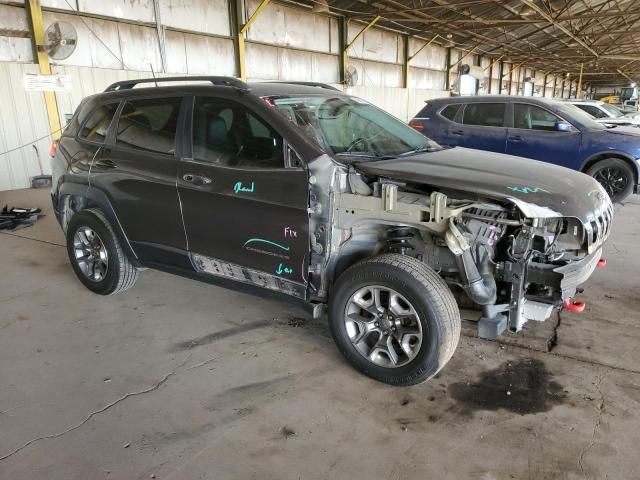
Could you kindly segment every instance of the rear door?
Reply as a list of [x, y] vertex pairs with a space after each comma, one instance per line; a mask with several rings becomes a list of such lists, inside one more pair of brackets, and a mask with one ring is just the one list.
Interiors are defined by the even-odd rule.
[[182, 253], [186, 256], [186, 242], [179, 205], [176, 184], [178, 161], [176, 139], [176, 133], [181, 113], [182, 96], [175, 97], [127, 98], [120, 104], [116, 128], [111, 130], [110, 137], [101, 155], [93, 163], [91, 170], [91, 184], [108, 194], [116, 214], [137, 255], [143, 260], [162, 263], [172, 263], [171, 255]]
[[220, 96], [195, 97], [192, 119], [192, 153], [181, 160], [178, 172], [178, 184], [189, 251], [197, 269], [212, 274], [222, 276], [299, 296], [304, 296], [309, 258], [308, 209], [308, 174], [300, 165], [291, 165], [285, 153], [284, 139], [257, 113], [239, 97], [232, 99]]
[[505, 122], [507, 106], [506, 102], [477, 102], [465, 104], [461, 118], [463, 123], [452, 127], [451, 132], [451, 137], [457, 137], [457, 145], [465, 147], [501, 153], [505, 153], [507, 131]]
[[557, 131], [557, 123], [565, 121], [552, 112], [539, 106], [527, 103], [513, 102], [513, 127], [508, 128], [507, 147], [506, 153], [513, 155], [524, 157], [561, 165], [569, 165], [579, 152], [581, 143], [581, 132], [573, 127], [570, 131]]

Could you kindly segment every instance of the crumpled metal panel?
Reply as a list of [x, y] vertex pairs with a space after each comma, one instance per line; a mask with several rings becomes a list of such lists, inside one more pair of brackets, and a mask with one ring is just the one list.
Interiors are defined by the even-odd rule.
[[[33, 56], [30, 38], [8, 37], [0, 36], [0, 61], [33, 62]], [[0, 5], [0, 29], [13, 30], [23, 32], [26, 34], [29, 32], [25, 9], [21, 7], [17, 7]]]
[[330, 52], [333, 53], [338, 54], [340, 51], [339, 28], [338, 20], [336, 18], [330, 17], [330, 39], [331, 47]]
[[414, 88], [430, 90], [443, 90], [445, 85], [445, 80], [446, 76], [445, 72], [424, 69], [422, 68], [410, 67], [409, 84], [409, 88]]
[[[78, 0], [79, 8], [80, 12], [86, 12], [100, 15], [145, 22], [155, 22], [155, 17], [153, 4], [153, 0]], [[72, 1], [68, 2], [73, 5]]]
[[165, 50], [167, 62], [167, 71], [170, 73], [183, 74], [187, 73], [187, 62], [185, 40], [185, 34], [173, 31], [165, 31]]
[[159, 0], [160, 10], [160, 19], [164, 25], [196, 32], [201, 32], [222, 35], [230, 35], [229, 6], [227, 0]]
[[[331, 52], [331, 33], [330, 17], [316, 14], [299, 9], [271, 2], [262, 12], [253, 23], [247, 33], [247, 39], [280, 46], [287, 46], [324, 52]], [[257, 0], [246, 0], [248, 16], [255, 11], [261, 2]], [[337, 44], [337, 22], [334, 27], [336, 31], [335, 40]]]
[[358, 59], [350, 57], [349, 64], [354, 66], [358, 72], [358, 78], [357, 85], [380, 87], [402, 87], [403, 79], [402, 70], [402, 66], [368, 61]]
[[[400, 35], [380, 29], [372, 27], [359, 37], [349, 50], [349, 54], [353, 57], [381, 62], [398, 63], [403, 63], [403, 43]], [[356, 36], [366, 25], [365, 24], [350, 22], [348, 28], [348, 39], [351, 43]]]
[[[0, 62], [0, 106], [0, 152], [4, 152], [24, 144], [36, 138], [46, 136], [49, 131], [48, 119], [42, 92], [26, 92], [22, 85], [24, 74], [38, 74], [38, 66], [33, 64], [11, 63]], [[31, 145], [6, 154], [0, 157], [0, 190], [5, 190], [30, 187], [30, 177], [37, 175], [51, 173], [48, 158], [48, 151], [51, 140], [45, 137]]]
[[401, 120], [406, 121], [408, 117], [408, 112], [407, 108], [408, 102], [408, 94], [407, 89], [401, 88], [382, 88], [370, 86], [357, 86], [347, 88], [346, 93], [362, 98], [375, 105], [387, 111]]
[[40, 2], [42, 7], [49, 7], [64, 10], [73, 10], [72, 6], [75, 7], [75, 0], [68, 0], [68, 4], [65, 0], [41, 0]]
[[159, 52], [157, 33], [154, 28], [137, 26], [123, 23], [118, 23], [118, 29], [122, 53], [122, 59], [126, 68], [132, 70], [150, 70], [150, 64], [156, 72], [163, 70]]
[[184, 36], [187, 66], [187, 73], [191, 74], [216, 75], [228, 75], [232, 76], [236, 74], [235, 59], [233, 41], [228, 39], [201, 36], [197, 35], [185, 34]]
[[337, 83], [339, 79], [339, 57], [332, 55], [302, 51], [251, 43], [247, 43], [246, 51], [248, 78], [258, 80], [281, 80], [304, 81], [316, 81], [326, 83]]
[[[446, 56], [446, 49], [443, 48], [437, 45], [432, 44], [420, 51], [411, 61], [411, 66], [435, 70], [445, 70]], [[410, 37], [409, 40], [409, 56], [413, 55], [429, 41]]]

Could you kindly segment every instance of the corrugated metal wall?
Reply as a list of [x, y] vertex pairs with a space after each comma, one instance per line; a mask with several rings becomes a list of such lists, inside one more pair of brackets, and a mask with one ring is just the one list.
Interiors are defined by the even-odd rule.
[[[0, 156], [0, 190], [4, 190], [29, 187], [31, 176], [50, 173], [48, 151], [51, 142], [48, 137], [49, 127], [42, 92], [25, 92], [22, 86], [23, 76], [27, 73], [37, 73], [37, 65], [0, 62], [0, 119], [0, 152], [6, 152], [24, 144], [29, 144], [26, 148], [21, 148]], [[44, 137], [40, 140], [30, 144], [34, 139]]]
[[[149, 76], [152, 68], [157, 75], [196, 74], [237, 75], [234, 44], [231, 34], [228, 0], [42, 0], [45, 26], [59, 20], [71, 24], [78, 33], [78, 45], [70, 58], [53, 62], [53, 73], [68, 74], [71, 80], [71, 92], [56, 92], [61, 124], [65, 124], [65, 116], [73, 112], [83, 97], [102, 91], [109, 84], [119, 80]], [[335, 84], [339, 83], [339, 30], [337, 18], [318, 14], [291, 5], [272, 2], [261, 14], [246, 34], [246, 55], [249, 80], [310, 80]], [[349, 51], [349, 64], [358, 69], [358, 81], [348, 91], [388, 111], [405, 121], [412, 117], [428, 98], [444, 95], [446, 50], [434, 45], [425, 49], [413, 60], [409, 77], [409, 89], [400, 88], [403, 84], [404, 38], [399, 34], [374, 27], [361, 36]], [[33, 61], [25, 8], [0, 0], [0, 28], [24, 32], [24, 36], [0, 37], [0, 106], [0, 153], [47, 135], [49, 130], [42, 92], [24, 92], [22, 80], [25, 73], [38, 73]], [[0, 157], [0, 190], [28, 187], [32, 176], [49, 172], [48, 150], [50, 139], [44, 138], [33, 144]], [[361, 23], [349, 22], [347, 35], [351, 41], [365, 25]], [[257, 7], [259, 0], [246, 0], [245, 21]], [[415, 52], [425, 41], [410, 39], [409, 53]], [[84, 15], [79, 15], [73, 10], [77, 7]]]

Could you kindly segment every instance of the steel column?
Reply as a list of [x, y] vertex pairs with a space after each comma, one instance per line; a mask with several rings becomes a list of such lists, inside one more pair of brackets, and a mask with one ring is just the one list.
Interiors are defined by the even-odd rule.
[[239, 75], [242, 81], [246, 81], [247, 77], [246, 64], [245, 35], [250, 26], [258, 17], [271, 0], [263, 0], [247, 21], [247, 22], [243, 24], [244, 12], [244, 0], [236, 0], [236, 15], [237, 27], [236, 44], [238, 65]]
[[577, 100], [582, 98], [582, 83], [583, 77], [584, 63], [581, 63], [580, 67], [580, 71], [576, 96]]
[[[48, 55], [43, 48], [45, 44], [44, 32], [45, 33], [41, 4], [39, 0], [27, 0], [26, 3], [29, 24], [33, 34], [32, 38], [33, 54], [39, 66], [39, 72], [44, 75], [51, 75], [52, 73]], [[54, 91], [44, 91], [44, 96], [51, 136], [55, 140], [59, 139], [61, 128], [56, 97]]]

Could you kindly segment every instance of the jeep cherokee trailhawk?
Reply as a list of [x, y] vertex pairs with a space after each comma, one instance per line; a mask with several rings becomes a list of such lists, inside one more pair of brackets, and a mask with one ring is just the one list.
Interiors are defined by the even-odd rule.
[[[330, 329], [340, 351], [355, 368], [375, 379], [395, 385], [415, 384], [434, 376], [452, 356], [459, 340], [461, 323], [458, 303], [482, 309], [478, 335], [493, 338], [506, 330], [519, 331], [528, 320], [546, 320], [555, 308], [571, 303], [578, 285], [588, 279], [600, 260], [602, 246], [610, 231], [613, 209], [607, 193], [592, 177], [561, 167], [515, 157], [461, 148], [443, 148], [370, 103], [322, 84], [296, 82], [247, 84], [230, 77], [181, 77], [120, 82], [82, 101], [60, 140], [53, 162], [53, 202], [58, 220], [65, 231], [70, 261], [81, 283], [98, 294], [110, 294], [132, 287], [141, 268], [151, 267], [203, 280], [293, 297], [311, 305], [317, 317], [327, 304]], [[167, 86], [142, 88], [137, 84], [178, 81]]]

